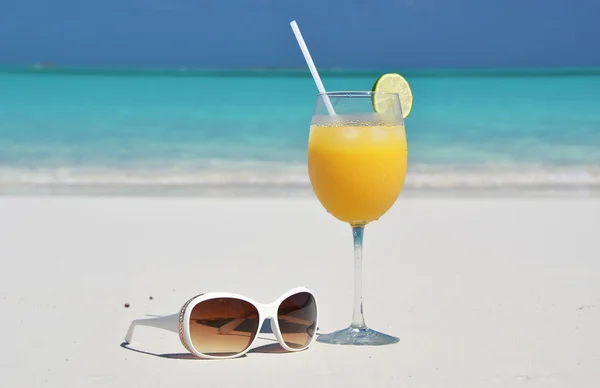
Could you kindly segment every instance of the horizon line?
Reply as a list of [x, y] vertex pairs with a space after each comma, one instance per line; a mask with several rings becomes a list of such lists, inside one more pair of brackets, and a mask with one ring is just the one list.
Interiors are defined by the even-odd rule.
[[[145, 75], [168, 76], [202, 76], [219, 75], [242, 76], [288, 76], [311, 77], [309, 69], [305, 67], [269, 67], [225, 68], [179, 67], [166, 68], [154, 67], [87, 67], [63, 66], [42, 62], [26, 66], [0, 66], [0, 73], [54, 74], [75, 75]], [[528, 67], [524, 68], [514, 67], [430, 68], [408, 68], [404, 69], [391, 67], [373, 68], [364, 68], [323, 67], [319, 69], [320, 75], [345, 77], [352, 76], [363, 76], [371, 74], [379, 74], [395, 72], [408, 76], [437, 77], [455, 76], [483, 76], [487, 77], [508, 76], [512, 77], [523, 76], [580, 75], [600, 75], [600, 66], [563, 67], [547, 66], [549, 67]]]

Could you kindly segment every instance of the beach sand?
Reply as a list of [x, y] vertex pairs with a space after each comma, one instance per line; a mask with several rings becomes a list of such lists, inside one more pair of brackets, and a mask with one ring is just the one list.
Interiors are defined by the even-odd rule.
[[314, 198], [197, 198], [138, 198], [0, 197], [0, 345], [0, 386], [5, 387], [192, 387], [522, 387], [599, 387], [600, 379], [600, 199], [400, 198], [391, 211], [366, 229], [364, 259], [364, 307], [367, 325], [400, 337], [400, 343], [383, 347], [346, 347], [316, 343], [304, 353], [277, 353], [277, 346], [260, 347], [240, 359], [209, 361], [190, 358], [174, 333], [145, 327], [137, 329], [130, 348], [120, 346], [131, 320], [149, 315], [175, 313], [189, 297], [205, 291], [237, 292], [268, 303], [293, 286], [306, 285], [317, 294], [321, 333], [348, 326], [351, 318], [353, 283], [351, 229], [327, 214]]

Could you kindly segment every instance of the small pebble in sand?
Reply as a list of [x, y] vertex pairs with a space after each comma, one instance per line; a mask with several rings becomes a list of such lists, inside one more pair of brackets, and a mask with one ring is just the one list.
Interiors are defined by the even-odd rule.
[[129, 308], [130, 306], [130, 304], [129, 303], [125, 303], [124, 306], [125, 308]]

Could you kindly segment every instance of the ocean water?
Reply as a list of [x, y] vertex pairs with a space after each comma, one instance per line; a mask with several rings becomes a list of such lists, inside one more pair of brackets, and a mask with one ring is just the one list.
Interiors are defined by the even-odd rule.
[[[306, 166], [306, 148], [316, 89], [308, 71], [261, 70], [251, 71], [92, 71], [53, 69], [7, 69], [0, 71], [0, 194], [54, 193], [232, 195], [270, 192], [287, 195], [311, 193]], [[600, 69], [511, 70], [497, 71], [400, 71], [410, 82], [415, 98], [413, 110], [406, 121], [410, 163], [404, 192], [409, 194], [438, 193], [506, 192], [593, 195], [600, 193]], [[373, 71], [322, 71], [323, 82], [328, 90], [370, 90], [378, 75], [391, 70]]]

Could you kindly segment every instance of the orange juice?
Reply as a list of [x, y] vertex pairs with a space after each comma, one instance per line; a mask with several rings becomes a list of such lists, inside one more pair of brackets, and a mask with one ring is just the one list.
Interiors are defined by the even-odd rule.
[[326, 210], [339, 220], [356, 225], [366, 224], [378, 219], [390, 209], [398, 197], [404, 184], [407, 168], [407, 145], [404, 123], [362, 123], [350, 122], [339, 124], [318, 123], [313, 122], [310, 131], [308, 147], [308, 165], [310, 181], [317, 197]]

